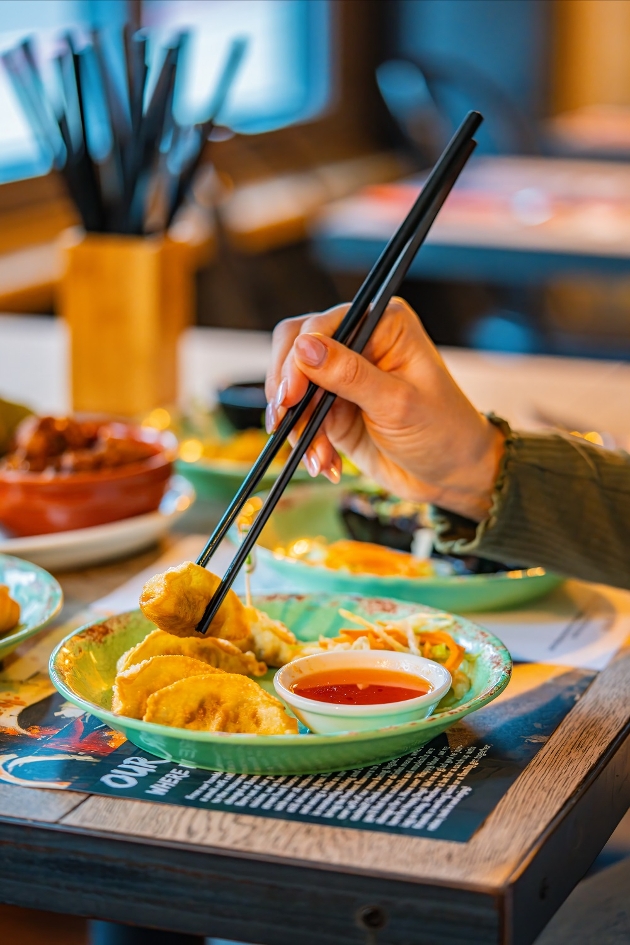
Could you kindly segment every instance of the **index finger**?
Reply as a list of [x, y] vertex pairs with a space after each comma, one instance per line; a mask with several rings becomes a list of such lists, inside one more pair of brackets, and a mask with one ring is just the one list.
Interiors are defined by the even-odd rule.
[[271, 363], [266, 377], [265, 392], [268, 402], [273, 400], [281, 380], [288, 373], [285, 367], [296, 338], [303, 332], [315, 331], [327, 335], [332, 335], [348, 310], [348, 304], [341, 304], [321, 313], [311, 313], [296, 317], [283, 320], [274, 329], [272, 339]]

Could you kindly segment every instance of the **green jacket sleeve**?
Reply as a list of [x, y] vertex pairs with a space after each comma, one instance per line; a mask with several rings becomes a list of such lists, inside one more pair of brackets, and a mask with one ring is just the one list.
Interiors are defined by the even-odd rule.
[[630, 588], [630, 454], [620, 451], [609, 451], [572, 436], [513, 432], [504, 421], [490, 417], [506, 434], [506, 446], [488, 517], [478, 524], [438, 508], [431, 510], [440, 550], [458, 554], [471, 554], [528, 567], [542, 567], [572, 577]]

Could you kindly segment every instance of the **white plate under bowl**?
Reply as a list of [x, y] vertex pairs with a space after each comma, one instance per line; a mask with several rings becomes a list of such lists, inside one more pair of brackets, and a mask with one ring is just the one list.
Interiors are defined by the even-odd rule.
[[139, 551], [163, 537], [173, 524], [195, 501], [195, 490], [184, 477], [177, 475], [172, 477], [158, 509], [153, 512], [102, 525], [69, 531], [9, 539], [0, 529], [0, 552], [29, 560], [41, 567], [57, 571], [91, 566]]

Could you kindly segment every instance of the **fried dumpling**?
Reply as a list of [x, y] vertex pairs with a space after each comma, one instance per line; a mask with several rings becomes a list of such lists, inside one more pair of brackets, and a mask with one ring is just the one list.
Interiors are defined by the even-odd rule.
[[[160, 629], [180, 637], [193, 636], [207, 606], [220, 581], [217, 576], [195, 563], [189, 561], [152, 577], [143, 587], [140, 598], [140, 606], [144, 614]], [[235, 593], [229, 590], [222, 606], [210, 625], [208, 635], [229, 640], [242, 650], [251, 649], [251, 639], [243, 605]]]
[[262, 676], [267, 670], [266, 664], [257, 660], [253, 652], [243, 652], [229, 641], [213, 637], [177, 637], [162, 630], [153, 630], [143, 640], [120, 657], [117, 666], [118, 672], [122, 672], [137, 663], [158, 655], [180, 655], [190, 657], [227, 672], [253, 676]]
[[148, 698], [144, 721], [181, 728], [212, 732], [244, 733], [266, 735], [298, 734], [297, 721], [287, 714], [282, 703], [249, 678], [241, 675], [218, 673], [213, 675], [199, 676], [179, 681], [159, 690]]
[[6, 633], [18, 624], [20, 617], [20, 605], [10, 595], [10, 588], [6, 585], [0, 584], [0, 634]]
[[279, 667], [284, 665], [300, 655], [297, 641], [294, 635], [281, 621], [273, 619], [263, 612], [253, 607], [246, 607], [245, 609], [251, 635], [253, 639], [253, 649], [256, 657], [271, 666]]
[[133, 718], [142, 719], [146, 709], [148, 699], [153, 693], [178, 681], [187, 682], [190, 677], [215, 673], [223, 675], [222, 671], [211, 667], [202, 661], [180, 655], [158, 655], [130, 667], [116, 676], [113, 688], [112, 710], [115, 714]]

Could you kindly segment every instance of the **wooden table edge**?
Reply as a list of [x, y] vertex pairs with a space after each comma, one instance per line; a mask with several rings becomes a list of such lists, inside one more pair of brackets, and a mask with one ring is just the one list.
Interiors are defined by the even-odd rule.
[[[62, 818], [62, 824], [89, 830], [102, 829], [105, 824], [112, 833], [154, 839], [158, 842], [194, 842], [203, 848], [255, 857], [262, 852], [285, 862], [308, 863], [314, 868], [370, 872], [372, 862], [379, 862], [378, 874], [416, 882], [467, 886], [500, 892], [511, 885], [558, 823], [571, 813], [575, 798], [583, 795], [625, 743], [630, 727], [630, 648], [626, 651], [596, 678], [469, 841], [464, 843], [217, 811], [147, 803], [143, 801], [92, 795]], [[601, 848], [623, 814], [624, 793], [620, 800], [617, 820], [609, 825], [609, 833], [599, 835]], [[615, 699], [609, 700], [609, 681], [618, 687]], [[583, 743], [576, 754], [575, 741], [579, 736]]]
[[[395, 941], [411, 941], [412, 929], [433, 927], [443, 945], [460, 943], [472, 923], [484, 930], [484, 937], [470, 941], [476, 945], [498, 939], [504, 912], [503, 898], [491, 892], [386, 878], [278, 861], [225, 850], [218, 851], [144, 838], [123, 837], [54, 824], [6, 819], [0, 821], [0, 886], [3, 902], [48, 910], [182, 932], [285, 945], [294, 945], [296, 928], [304, 945], [335, 945], [340, 941], [363, 945], [374, 926], [363, 920], [369, 912], [396, 932]], [[305, 914], [319, 917], [317, 922], [304, 925]], [[98, 857], [92, 854], [95, 839], [102, 844]]]

